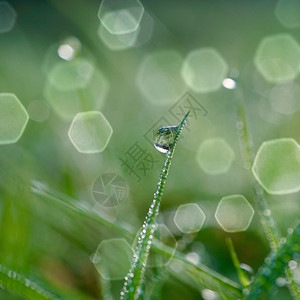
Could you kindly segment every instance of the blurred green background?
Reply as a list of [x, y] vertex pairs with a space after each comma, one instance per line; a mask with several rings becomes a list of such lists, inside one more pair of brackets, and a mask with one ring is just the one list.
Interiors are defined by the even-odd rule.
[[[199, 111], [190, 117], [190, 123], [177, 147], [161, 206], [160, 222], [167, 226], [169, 233], [177, 242], [177, 249], [189, 257], [236, 281], [237, 277], [225, 240], [227, 236], [231, 237], [241, 262], [248, 264], [256, 271], [270, 250], [261, 226], [253, 199], [252, 174], [244, 167], [236, 126], [236, 101], [235, 86], [230, 90], [222, 80], [230, 77], [238, 89], [243, 90], [255, 154], [263, 141], [284, 137], [299, 139], [299, 59], [291, 54], [288, 64], [297, 66], [297, 74], [288, 68], [289, 79], [279, 77], [286, 70], [267, 68], [269, 78], [259, 70], [260, 61], [255, 64], [258, 48], [264, 38], [281, 34], [289, 36], [298, 46], [300, 30], [294, 12], [296, 7], [288, 8], [274, 1], [126, 1], [144, 9], [137, 29], [121, 34], [111, 34], [97, 17], [101, 1], [83, 0], [16, 1], [7, 1], [17, 15], [11, 30], [0, 33], [0, 93], [14, 93], [28, 112], [30, 119], [19, 142], [0, 146], [0, 262], [15, 269], [42, 278], [57, 289], [83, 294], [90, 299], [103, 299], [105, 293], [117, 299], [123, 282], [121, 278], [100, 277], [101, 267], [93, 263], [93, 256], [101, 242], [116, 238], [124, 239], [130, 246], [134, 241], [114, 228], [98, 224], [51, 199], [32, 191], [33, 181], [40, 187], [59, 192], [63, 201], [70, 195], [69, 201], [137, 234], [149, 206], [164, 158], [146, 139], [154, 130], [164, 125], [178, 125], [179, 121], [169, 110], [176, 104], [187, 110], [185, 93], [208, 112], [205, 116]], [[67, 135], [75, 113], [92, 110], [101, 111], [113, 130], [112, 136], [103, 152], [90, 154], [78, 152]], [[222, 197], [241, 193], [255, 210], [251, 225], [245, 231], [234, 233], [225, 232], [215, 219], [215, 211]], [[118, 206], [104, 207], [92, 197], [93, 182], [100, 176], [107, 173], [119, 174], [124, 181], [127, 193]], [[192, 287], [169, 272], [170, 267], [176, 274], [176, 267], [171, 262], [162, 269], [161, 299], [201, 299], [201, 292], [206, 286]], [[300, 212], [298, 194], [266, 196], [282, 234], [296, 221]], [[206, 217], [201, 230], [184, 234], [173, 220], [179, 205], [197, 203]], [[232, 157], [225, 165], [225, 170], [214, 172], [227, 158], [222, 158], [223, 146], [219, 146], [211, 172], [202, 167], [197, 158], [199, 148], [204, 141], [217, 138], [224, 139]], [[124, 164], [130, 150], [136, 142], [149, 159], [135, 169], [136, 175]], [[124, 248], [111, 247], [104, 259], [106, 265], [122, 264]], [[188, 60], [193, 51], [206, 48], [218, 57], [199, 57], [192, 62]], [[204, 87], [199, 90], [190, 73], [194, 66]], [[0, 299], [23, 299], [12, 293], [0, 291]], [[278, 291], [278, 299], [291, 299], [285, 286]], [[277, 47], [270, 55], [285, 57], [287, 52]], [[0, 10], [0, 29], [6, 21]], [[81, 70], [76, 69], [77, 61], [86, 63]], [[80, 74], [78, 78], [73, 77], [72, 65]], [[146, 275], [150, 282], [154, 276], [155, 270]], [[92, 77], [84, 78], [91, 68]], [[87, 82], [80, 87], [82, 76]], [[128, 26], [125, 19], [121, 26]]]

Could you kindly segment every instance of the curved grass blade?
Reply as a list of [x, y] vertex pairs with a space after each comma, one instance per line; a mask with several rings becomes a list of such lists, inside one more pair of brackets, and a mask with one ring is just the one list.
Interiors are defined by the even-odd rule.
[[68, 294], [67, 293], [54, 290], [54, 288], [50, 287], [47, 283], [43, 282], [39, 279], [34, 278], [34, 279], [28, 277], [7, 267], [0, 263], [0, 288], [7, 290], [16, 294], [26, 297], [26, 299], [37, 300], [61, 300], [66, 299], [83, 300], [87, 300], [91, 298], [72, 293]]
[[[300, 222], [290, 234], [287, 237], [285, 242], [281, 244], [276, 252], [272, 252], [266, 259], [267, 263], [264, 264], [259, 270], [253, 282], [249, 288], [249, 294], [244, 298], [248, 300], [261, 299], [265, 299], [270, 291], [276, 284], [276, 279], [282, 276], [287, 268], [290, 261], [296, 256], [300, 254]], [[300, 288], [298, 285], [297, 292], [298, 293], [300, 292]]]
[[[151, 249], [160, 254], [173, 259], [181, 263], [186, 272], [189, 273], [190, 280], [189, 284], [195, 287], [202, 282], [204, 283], [209, 282], [208, 288], [214, 289], [220, 287], [225, 291], [226, 290], [231, 291], [236, 296], [236, 300], [241, 294], [241, 287], [237, 284], [229, 279], [200, 263], [195, 264], [188, 260], [177, 250], [174, 255], [173, 249], [161, 242], [156, 243], [155, 238]], [[106, 228], [109, 228], [123, 234], [126, 237], [133, 241], [135, 237], [135, 232], [130, 230], [128, 225], [125, 223], [114, 223], [89, 210], [81, 205], [78, 201], [67, 195], [49, 188], [45, 184], [35, 181], [31, 187], [32, 192], [36, 195], [46, 200], [51, 201], [51, 204], [55, 204], [60, 209], [64, 209], [68, 211], [71, 211], [97, 224]], [[176, 276], [175, 271], [169, 270]], [[71, 238], [77, 238], [75, 236]]]
[[156, 222], [156, 218], [158, 214], [163, 191], [166, 181], [177, 142], [180, 135], [182, 129], [190, 112], [188, 111], [178, 128], [174, 141], [173, 145], [167, 153], [165, 162], [162, 169], [154, 196], [151, 204], [143, 224], [143, 228], [139, 236], [138, 241], [130, 270], [125, 279], [124, 285], [121, 294], [121, 299], [136, 299], [140, 295], [141, 291], [141, 283], [142, 283], [148, 257], [153, 239], [153, 236], [157, 226]]

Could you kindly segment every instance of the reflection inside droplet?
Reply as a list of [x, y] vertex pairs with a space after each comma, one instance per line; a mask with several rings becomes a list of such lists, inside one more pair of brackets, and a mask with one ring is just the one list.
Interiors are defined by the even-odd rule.
[[154, 137], [154, 146], [159, 152], [163, 153], [167, 153], [173, 145], [175, 140], [175, 138], [178, 128], [178, 126], [169, 126], [165, 127], [159, 128]]

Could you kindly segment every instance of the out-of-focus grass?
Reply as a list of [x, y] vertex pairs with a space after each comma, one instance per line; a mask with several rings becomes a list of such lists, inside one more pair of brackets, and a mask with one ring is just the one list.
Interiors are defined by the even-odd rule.
[[[33, 179], [44, 182], [50, 187], [75, 198], [77, 202], [92, 211], [95, 203], [90, 193], [92, 182], [100, 174], [113, 171], [122, 174], [130, 189], [130, 196], [112, 212], [117, 221], [126, 223], [136, 233], [149, 205], [148, 199], [156, 182], [162, 158], [151, 145], [144, 142], [143, 146], [160, 162], [139, 182], [122, 167], [119, 158], [129, 146], [137, 140], [143, 142], [143, 135], [159, 117], [167, 115], [169, 106], [154, 106], [142, 96], [134, 82], [139, 65], [145, 55], [160, 49], [174, 49], [184, 56], [193, 49], [204, 46], [217, 47], [231, 67], [240, 70], [239, 80], [245, 87], [244, 93], [254, 145], [255, 152], [264, 140], [288, 136], [299, 140], [299, 111], [290, 116], [284, 116], [276, 123], [269, 123], [271, 111], [261, 109], [261, 103], [265, 98], [257, 92], [257, 85], [267, 88], [271, 86], [258, 74], [253, 64], [253, 57], [258, 43], [266, 35], [285, 31], [274, 16], [273, 11], [276, 1], [260, 2], [217, 1], [213, 3], [197, 1], [181, 2], [168, 1], [160, 2], [143, 1], [145, 8], [155, 21], [152, 39], [141, 47], [118, 52], [114, 52], [106, 48], [97, 35], [99, 1], [88, 0], [64, 1], [9, 1], [18, 13], [17, 22], [13, 31], [0, 35], [0, 92], [11, 92], [17, 95], [27, 109], [32, 100], [44, 99], [43, 91], [47, 78], [42, 69], [49, 48], [70, 35], [78, 37], [82, 45], [82, 55], [92, 57], [96, 67], [104, 74], [110, 85], [110, 90], [102, 110], [112, 126], [114, 133], [107, 149], [99, 155], [86, 155], [78, 153], [68, 139], [67, 134], [70, 122], [61, 119], [51, 110], [49, 119], [43, 123], [30, 121], [21, 139], [17, 144], [0, 146], [0, 262], [26, 274], [33, 273], [55, 288], [70, 291], [78, 291], [93, 299], [99, 299], [107, 286], [99, 277], [90, 258], [101, 241], [115, 237], [126, 237], [126, 232], [119, 232], [105, 224], [101, 225], [34, 195], [29, 188]], [[235, 104], [232, 91], [222, 88], [211, 94], [194, 94], [208, 111], [208, 116], [192, 123], [191, 132], [186, 132], [181, 147], [177, 149], [174, 172], [170, 174], [161, 209], [162, 219], [169, 226], [174, 224], [168, 219], [181, 203], [198, 202], [206, 208], [207, 219], [205, 227], [197, 234], [175, 233], [184, 254], [199, 251], [202, 263], [237, 282], [237, 278], [225, 242], [225, 236], [231, 236], [240, 260], [257, 269], [268, 252], [268, 247], [256, 214], [247, 232], [235, 234], [225, 234], [215, 223], [213, 213], [221, 197], [239, 192], [252, 202], [252, 189], [248, 172], [244, 170], [235, 129]], [[203, 139], [222, 136], [233, 148], [236, 158], [228, 173], [214, 177], [203, 172], [195, 162], [196, 152]], [[173, 270], [167, 277], [161, 291], [163, 299], [198, 299], [200, 286], [188, 280], [189, 272], [182, 274]], [[282, 233], [292, 225], [300, 213], [296, 195], [266, 196]], [[108, 289], [117, 298], [123, 281], [113, 281]], [[0, 299], [18, 299], [17, 295], [0, 290]], [[288, 299], [287, 288], [281, 288], [277, 299]], [[151, 281], [156, 276], [150, 269], [145, 277]], [[300, 32], [298, 28], [289, 31], [296, 39]]]

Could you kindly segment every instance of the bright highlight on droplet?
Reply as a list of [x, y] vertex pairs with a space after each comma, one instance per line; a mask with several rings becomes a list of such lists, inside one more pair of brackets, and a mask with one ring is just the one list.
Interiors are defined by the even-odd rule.
[[240, 195], [233, 195], [227, 196], [222, 198], [218, 205], [216, 210], [215, 217], [218, 223], [224, 231], [229, 232], [238, 232], [247, 230], [252, 220], [254, 214], [254, 210], [250, 204], [244, 196]]
[[296, 28], [300, 26], [300, 18], [299, 14], [300, 8], [300, 2], [297, 0], [288, 0], [290, 1], [283, 0], [279, 0], [276, 5], [275, 11], [275, 15], [281, 24], [287, 28]]
[[256, 67], [266, 80], [273, 83], [278, 83], [287, 81], [291, 81], [296, 78], [299, 72], [300, 56], [300, 48], [298, 43], [291, 35], [287, 34], [274, 34], [276, 35], [269, 36], [263, 39], [260, 43], [256, 52], [254, 60]]
[[221, 138], [213, 138], [215, 139], [210, 139], [203, 142], [200, 146], [198, 150], [196, 155], [196, 159], [198, 163], [202, 170], [208, 174], [215, 175], [226, 173], [229, 169], [233, 161], [235, 156], [233, 151], [229, 144], [225, 140]]
[[126, 275], [130, 267], [130, 263], [133, 255], [133, 251], [128, 243], [125, 239], [120, 238], [111, 239], [102, 241], [99, 245], [97, 249], [91, 259], [97, 270], [102, 277], [106, 280], [119, 280], [123, 279]]
[[95, 111], [90, 111], [88, 112], [78, 113], [74, 118], [70, 127], [68, 134], [71, 141], [74, 146], [79, 152], [89, 154], [103, 152], [107, 146], [109, 142], [113, 132], [112, 128], [110, 124], [101, 112]]
[[270, 194], [287, 194], [296, 192], [300, 190], [300, 148], [294, 139], [288, 138], [283, 138], [264, 142], [260, 147], [256, 155], [252, 169], [253, 174], [263, 188]]
[[15, 24], [17, 15], [13, 7], [7, 2], [1, 1], [0, 4], [0, 33], [4, 33], [8, 32], [12, 30]]
[[0, 145], [7, 144], [16, 143], [21, 137], [24, 131], [28, 121], [29, 117], [23, 105], [15, 95], [11, 93], [0, 93]]
[[200, 206], [195, 203], [187, 203], [189, 204], [184, 204], [179, 206], [175, 214], [174, 218], [174, 222], [180, 231], [184, 233], [191, 233], [200, 231], [202, 227], [205, 220], [205, 215], [203, 211], [200, 207]]
[[222, 57], [215, 49], [211, 48], [202, 48], [193, 51], [188, 55], [184, 62], [181, 73], [184, 80], [188, 86], [196, 92], [202, 93], [206, 93], [218, 90], [222, 85], [223, 81], [227, 74], [228, 70], [228, 66], [226, 62]]
[[236, 83], [237, 82], [230, 78], [225, 78], [223, 81], [223, 86], [227, 89], [231, 89], [229, 90], [235, 89], [237, 85]]
[[136, 31], [140, 23], [144, 12], [144, 8], [140, 1], [136, 0], [103, 0], [101, 3], [98, 14], [98, 18], [99, 18], [103, 26], [112, 34], [118, 35], [119, 34], [124, 34]]
[[153, 53], [145, 57], [141, 63], [138, 70], [136, 80], [137, 85], [144, 97], [155, 105], [169, 105], [180, 99], [186, 90], [186, 87], [180, 75], [180, 72], [183, 60], [180, 54], [174, 50], [162, 50]]

